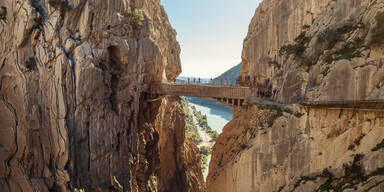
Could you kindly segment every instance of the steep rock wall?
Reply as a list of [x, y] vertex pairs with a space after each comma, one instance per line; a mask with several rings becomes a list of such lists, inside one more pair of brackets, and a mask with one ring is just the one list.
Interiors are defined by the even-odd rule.
[[363, 0], [313, 1], [305, 0], [293, 0], [289, 1], [264, 1], [256, 11], [255, 15], [249, 27], [249, 31], [244, 43], [242, 58], [243, 60], [242, 75], [254, 76], [259, 74], [263, 75], [265, 79], [269, 78], [278, 88], [277, 99], [283, 102], [296, 102], [304, 100], [351, 100], [383, 98], [383, 56], [383, 47], [380, 38], [374, 38], [382, 35], [382, 24], [383, 0]]
[[[384, 180], [383, 176], [384, 160], [383, 146], [384, 138], [384, 112], [361, 112], [350, 110], [318, 109], [302, 110], [300, 115], [286, 112], [281, 116], [274, 120], [274, 124], [270, 128], [268, 124], [269, 120], [274, 114], [273, 110], [262, 110], [255, 106], [240, 114], [224, 128], [223, 133], [218, 139], [214, 147], [207, 183], [208, 191], [229, 191], [233, 192], [242, 191], [313, 191], [345, 188], [342, 192], [352, 188], [356, 191], [379, 191], [384, 189]], [[301, 111], [296, 106], [291, 109]], [[351, 172], [351, 167], [356, 170]]]
[[[383, 191], [383, 153], [382, 148], [384, 140], [383, 112], [331, 109], [305, 109], [292, 105], [287, 110], [257, 105], [235, 110], [234, 120], [228, 123], [214, 146], [207, 184], [208, 191], [324, 191], [332, 189], [336, 191]], [[262, 74], [262, 80], [270, 79], [279, 88], [275, 100], [287, 103], [297, 103], [304, 100], [343, 100], [384, 99], [383, 78], [383, 46], [384, 0], [348, 0], [326, 1], [293, 0], [285, 1], [264, 0], [256, 11], [249, 27], [249, 31], [244, 43], [242, 58], [243, 62], [241, 75], [257, 76]]]
[[[7, 0], [0, 3], [0, 100], [0, 191], [74, 191], [79, 188], [88, 191], [163, 191], [175, 189], [189, 189], [191, 169], [184, 161], [184, 155], [192, 152], [184, 149], [183, 130], [184, 122], [178, 99], [161, 98], [162, 105], [147, 102], [149, 96], [143, 92], [150, 83], [175, 78], [181, 71], [179, 56], [180, 49], [176, 39], [176, 31], [171, 28], [166, 14], [159, 0], [113, 0], [109, 1], [89, 0], [85, 1], [75, 0]], [[163, 157], [173, 160], [177, 166], [167, 167], [168, 160]], [[199, 185], [203, 186], [203, 181], [196, 177]], [[170, 116], [164, 114], [164, 110], [170, 111]], [[170, 122], [166, 124], [155, 123], [163, 121]], [[167, 152], [167, 148], [178, 152]], [[173, 183], [176, 177], [179, 183]], [[167, 140], [175, 142], [163, 142]]]

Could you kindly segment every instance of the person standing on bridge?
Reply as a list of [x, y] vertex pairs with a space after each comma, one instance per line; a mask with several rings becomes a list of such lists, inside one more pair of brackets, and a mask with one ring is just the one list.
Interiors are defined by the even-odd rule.
[[188, 78], [188, 84], [190, 84], [190, 78]]
[[201, 78], [198, 78], [198, 84], [200, 84], [201, 80]]
[[196, 84], [196, 78], [194, 78], [193, 83], [194, 84]]

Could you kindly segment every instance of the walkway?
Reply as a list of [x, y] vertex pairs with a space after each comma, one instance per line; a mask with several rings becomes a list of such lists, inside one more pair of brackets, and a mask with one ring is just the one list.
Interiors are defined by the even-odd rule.
[[[279, 103], [262, 98], [258, 96], [259, 89], [255, 87], [239, 87], [214, 85], [194, 84], [170, 83], [165, 83], [161, 84], [153, 84], [149, 89], [151, 94], [158, 95], [164, 95], [187, 96], [200, 97], [209, 99], [217, 101], [223, 103], [227, 105], [236, 106], [241, 106], [247, 102], [251, 102], [268, 105], [276, 105], [282, 107], [285, 105], [280, 103]], [[307, 107], [315, 108], [354, 109], [359, 110], [380, 111], [384, 111], [384, 99], [378, 99], [374, 100], [338, 101], [305, 101], [297, 104]]]
[[338, 109], [361, 110], [370, 111], [383, 111], [384, 113], [384, 99], [377, 99], [373, 100], [354, 100], [334, 101], [305, 101], [300, 104], [307, 107], [315, 108], [319, 108]]
[[190, 96], [206, 98], [215, 100], [222, 103], [229, 105], [238, 106], [242, 106], [246, 99], [252, 97], [253, 91], [248, 87], [233, 87], [227, 86], [209, 85], [187, 84], [182, 84], [168, 83], [166, 84], [155, 84], [150, 87], [150, 93], [160, 95]]

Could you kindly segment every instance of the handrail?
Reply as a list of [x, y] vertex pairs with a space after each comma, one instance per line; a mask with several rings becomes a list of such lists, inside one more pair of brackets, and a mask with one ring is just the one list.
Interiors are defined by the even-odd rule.
[[[220, 84], [219, 85], [191, 83], [178, 83], [173, 82], [169, 83], [152, 84], [150, 87], [149, 92], [160, 95], [192, 96], [199, 97], [208, 98], [217, 100], [228, 99], [228, 104], [233, 105], [231, 99], [240, 100], [242, 105], [246, 100], [251, 101], [255, 99], [261, 99], [266, 101], [268, 100], [258, 96], [258, 91], [265, 91], [264, 89], [255, 87], [235, 86], [226, 85]], [[312, 107], [337, 108], [354, 109], [352, 108], [363, 109], [374, 109], [379, 110], [384, 109], [384, 99], [374, 99], [370, 100], [347, 100], [311, 101], [305, 100], [300, 102], [294, 103], [300, 105]], [[288, 105], [286, 103], [281, 105]], [[241, 103], [238, 100], [237, 103]]]

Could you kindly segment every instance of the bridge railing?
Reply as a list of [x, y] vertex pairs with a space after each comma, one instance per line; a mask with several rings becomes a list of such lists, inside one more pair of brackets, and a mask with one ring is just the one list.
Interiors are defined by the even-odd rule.
[[192, 84], [184, 84], [169, 83], [165, 84], [155, 84], [151, 86], [150, 92], [157, 94], [165, 94], [183, 96], [193, 96], [197, 97], [216, 98], [223, 98], [244, 99], [247, 94], [247, 90], [250, 88], [242, 87], [231, 87], [202, 85]]
[[189, 82], [185, 81], [178, 81], [174, 82], [168, 82], [171, 84], [189, 85], [196, 85], [209, 86], [226, 87], [241, 87], [241, 86], [236, 84], [235, 82], [215, 81], [204, 82], [192, 81]]

